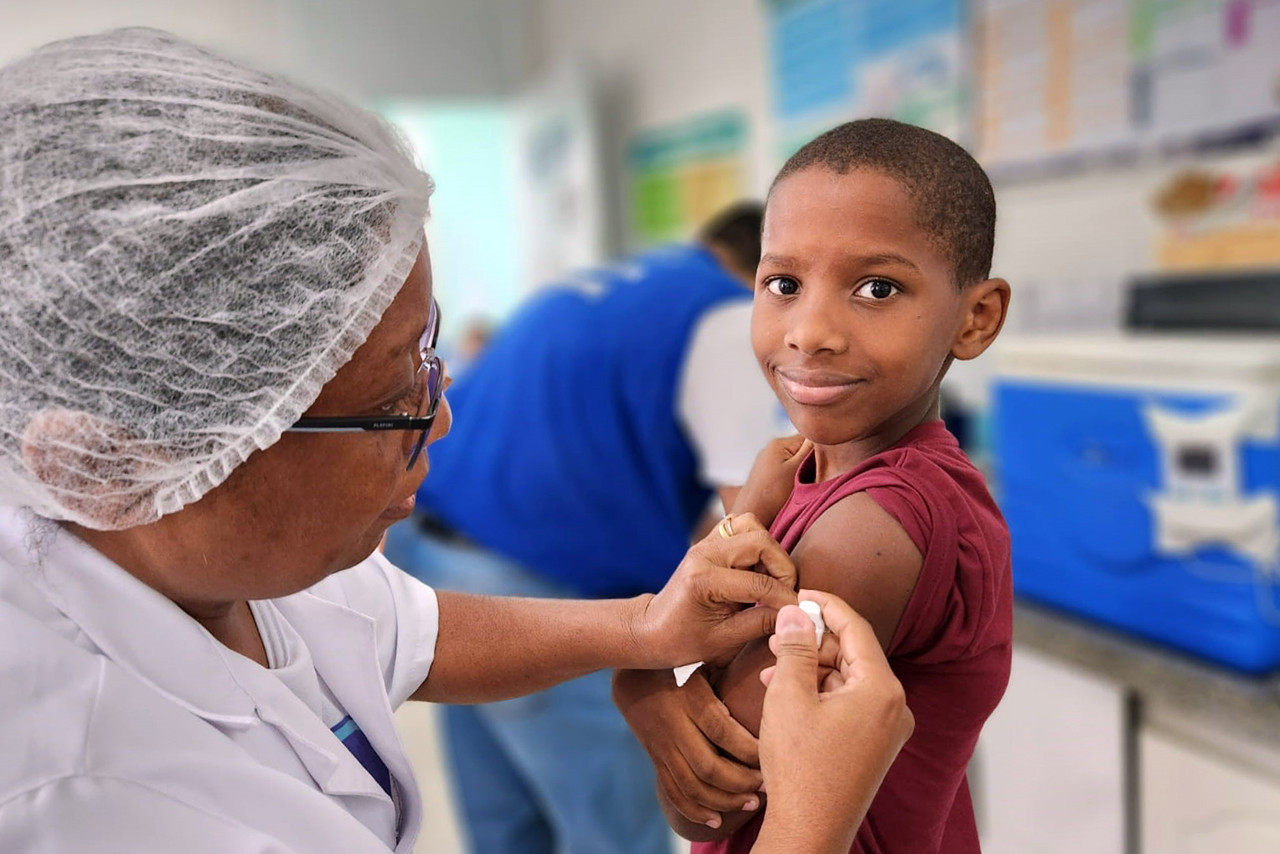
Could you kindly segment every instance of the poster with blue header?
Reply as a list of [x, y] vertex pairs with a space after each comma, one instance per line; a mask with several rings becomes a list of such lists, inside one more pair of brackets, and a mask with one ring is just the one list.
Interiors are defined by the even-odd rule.
[[811, 136], [845, 120], [870, 116], [888, 117], [927, 127], [964, 142], [967, 89], [964, 3], [956, 0], [766, 0], [770, 58], [770, 72], [780, 157], [785, 158]]

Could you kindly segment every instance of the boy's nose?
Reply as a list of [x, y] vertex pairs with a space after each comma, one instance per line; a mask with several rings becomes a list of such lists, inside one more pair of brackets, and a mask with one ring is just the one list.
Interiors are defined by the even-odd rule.
[[841, 313], [837, 307], [821, 300], [809, 300], [806, 305], [796, 306], [784, 340], [788, 347], [807, 354], [826, 352], [841, 353], [847, 348], [847, 337], [840, 321]]

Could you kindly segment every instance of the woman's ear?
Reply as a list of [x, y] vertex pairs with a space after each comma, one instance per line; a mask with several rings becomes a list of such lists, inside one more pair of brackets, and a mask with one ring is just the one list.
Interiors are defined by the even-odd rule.
[[97, 416], [65, 409], [49, 409], [36, 412], [31, 418], [22, 437], [23, 462], [62, 511], [52, 515], [98, 529], [122, 529], [155, 521], [159, 516], [152, 501], [156, 471], [164, 467], [163, 455], [124, 428]]
[[992, 278], [967, 287], [962, 293], [962, 321], [954, 340], [951, 353], [958, 360], [970, 360], [984, 352], [1000, 332], [1007, 315], [1011, 291], [1008, 281], [1000, 278]]

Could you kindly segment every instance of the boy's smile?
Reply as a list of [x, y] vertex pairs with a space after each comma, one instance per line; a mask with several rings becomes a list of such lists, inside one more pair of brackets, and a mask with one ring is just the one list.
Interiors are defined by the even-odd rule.
[[788, 396], [798, 404], [810, 406], [823, 406], [837, 403], [863, 381], [857, 377], [830, 370], [780, 367], [776, 369], [777, 379]]
[[766, 209], [761, 261], [757, 274], [752, 330], [753, 346], [765, 374], [798, 430], [818, 446], [819, 479], [827, 478], [886, 448], [918, 424], [937, 417], [938, 388], [950, 360], [953, 344], [965, 323], [966, 293], [956, 286], [953, 262], [915, 219], [915, 203], [900, 182], [882, 173], [858, 168], [842, 175], [818, 165], [789, 175], [774, 187]]

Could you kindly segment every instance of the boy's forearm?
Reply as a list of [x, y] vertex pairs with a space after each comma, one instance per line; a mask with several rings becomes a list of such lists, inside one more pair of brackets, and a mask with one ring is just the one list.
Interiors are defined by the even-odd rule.
[[524, 695], [602, 668], [643, 668], [648, 664], [642, 642], [633, 634], [637, 611], [643, 609], [646, 598], [586, 601], [475, 596], [439, 590], [439, 629], [434, 660], [427, 680], [414, 694], [413, 699], [452, 703], [489, 702]]

